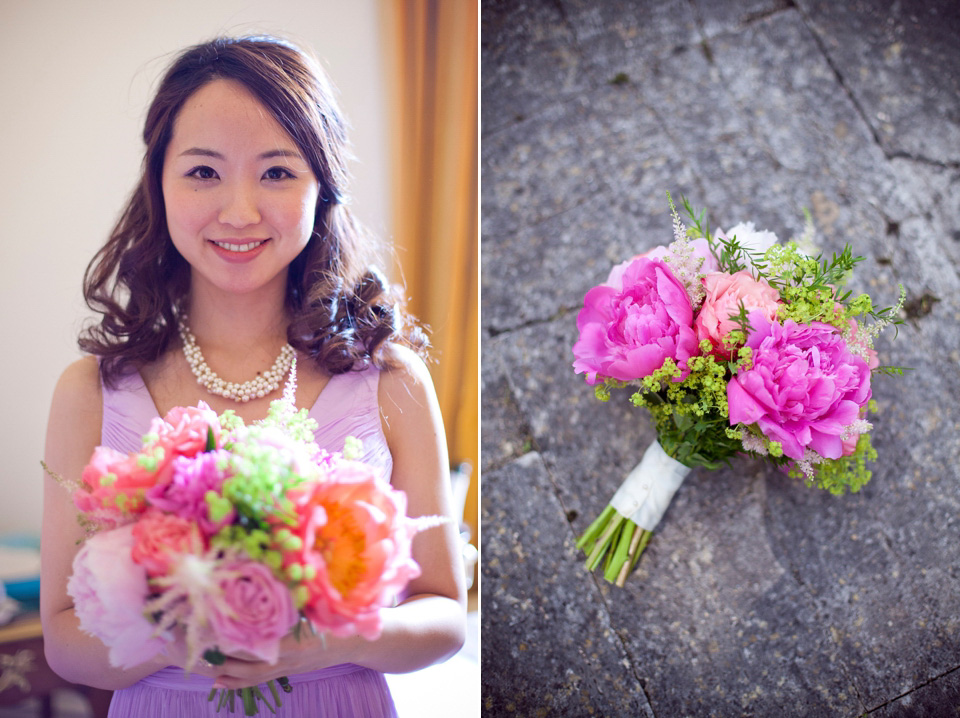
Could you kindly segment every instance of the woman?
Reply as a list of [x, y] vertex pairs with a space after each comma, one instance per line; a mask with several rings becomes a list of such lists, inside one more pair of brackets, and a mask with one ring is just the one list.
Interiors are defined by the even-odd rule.
[[[366, 266], [370, 247], [344, 207], [346, 173], [344, 124], [322, 71], [296, 48], [273, 38], [220, 39], [186, 50], [168, 70], [148, 111], [143, 135], [146, 147], [142, 178], [109, 240], [92, 261], [85, 278], [85, 297], [103, 319], [80, 336], [80, 347], [90, 354], [67, 368], [55, 389], [47, 433], [46, 464], [59, 475], [78, 477], [96, 445], [105, 444], [125, 452], [136, 449], [151, 417], [204, 400], [218, 413], [230, 408], [248, 422], [264, 417], [270, 401], [279, 397], [294, 353], [298, 359], [297, 403], [319, 421], [318, 444], [334, 452], [349, 434], [362, 439], [367, 461], [384, 467], [394, 487], [407, 493], [409, 515], [452, 515], [443, 429], [430, 378], [418, 355], [426, 341], [389, 299], [380, 275]], [[206, 697], [212, 684], [235, 689], [287, 675], [295, 685], [282, 710], [285, 715], [395, 715], [382, 673], [413, 671], [449, 657], [462, 645], [466, 598], [454, 524], [422, 532], [414, 539], [413, 556], [423, 570], [394, 608], [385, 609], [381, 638], [283, 639], [279, 661], [273, 666], [246, 655], [232, 656], [221, 666], [200, 665], [186, 678], [183, 641], [174, 642], [154, 662], [124, 670], [110, 666], [105, 645], [80, 630], [66, 586], [81, 533], [69, 495], [48, 477], [44, 504], [41, 609], [48, 663], [72, 682], [116, 690], [110, 716], [200, 715], [214, 712]]]

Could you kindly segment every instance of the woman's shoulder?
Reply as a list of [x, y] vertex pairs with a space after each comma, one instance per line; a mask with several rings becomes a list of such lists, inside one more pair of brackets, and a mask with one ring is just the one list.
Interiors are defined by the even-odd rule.
[[385, 345], [382, 350], [382, 357], [383, 361], [380, 378], [381, 389], [396, 389], [400, 388], [413, 389], [419, 387], [419, 391], [426, 389], [433, 390], [431, 375], [425, 361], [413, 349], [401, 344], [392, 342]]
[[381, 413], [387, 427], [407, 426], [421, 423], [433, 414], [435, 421], [439, 416], [436, 394], [430, 373], [423, 359], [414, 351], [402, 345], [392, 343], [384, 348], [384, 367], [380, 373], [378, 394]]
[[91, 411], [96, 410], [99, 414], [102, 397], [102, 391], [99, 367], [96, 357], [86, 356], [69, 364], [62, 373], [54, 390], [54, 408]]
[[62, 475], [76, 475], [94, 448], [99, 443], [102, 418], [102, 398], [98, 363], [95, 357], [86, 357], [70, 364], [61, 374], [53, 393], [47, 430], [46, 451], [46, 460], [53, 470]]

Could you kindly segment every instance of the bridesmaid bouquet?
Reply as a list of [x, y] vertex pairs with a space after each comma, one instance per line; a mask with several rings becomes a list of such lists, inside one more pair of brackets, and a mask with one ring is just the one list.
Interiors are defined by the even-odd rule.
[[[349, 439], [343, 453], [328, 454], [314, 443], [315, 421], [294, 408], [295, 365], [283, 398], [272, 403], [267, 418], [248, 426], [230, 410], [218, 417], [203, 401], [196, 407], [178, 407], [153, 422], [140, 450], [127, 456], [105, 447], [97, 447], [79, 482], [69, 486], [88, 535], [74, 561], [68, 587], [81, 628], [107, 644], [111, 665], [128, 668], [154, 658], [181, 630], [187, 646], [187, 671], [202, 660], [217, 665], [230, 653], [244, 652], [272, 664], [278, 661], [280, 638], [303, 627], [341, 637], [357, 633], [372, 641], [381, 633], [381, 612], [420, 570], [410, 553], [415, 532], [444, 522], [438, 517], [407, 518], [405, 493], [395, 490], [375, 469], [357, 460], [359, 443]], [[256, 714], [258, 700], [276, 710], [257, 686], [239, 692], [247, 716]], [[217, 708], [234, 708], [235, 692], [222, 690]], [[282, 704], [276, 683], [266, 684], [276, 706]], [[283, 692], [292, 690], [286, 677], [277, 680]]]
[[675, 241], [613, 267], [606, 282], [588, 291], [577, 320], [579, 338], [573, 347], [575, 372], [585, 374], [600, 401], [629, 386], [631, 404], [650, 410], [658, 436], [604, 510], [576, 543], [588, 555], [586, 567], [593, 571], [606, 557], [604, 577], [622, 587], [683, 479], [693, 467], [717, 468], [739, 453], [763, 457], [792, 475], [836, 495], [857, 491], [871, 478], [865, 462], [877, 458], [870, 441], [871, 381], [875, 373], [902, 374], [902, 368], [879, 366], [872, 341], [886, 325], [901, 323], [895, 318], [904, 300], [903, 287], [898, 306], [876, 310], [868, 294], [853, 295], [842, 288], [861, 257], [853, 256], [849, 246], [830, 259], [809, 256], [803, 249], [812, 246], [813, 226], [808, 214], [804, 236], [782, 246], [774, 234], [746, 223], [712, 235], [702, 213], [698, 214], [683, 200], [693, 227], [685, 228], [669, 195]]

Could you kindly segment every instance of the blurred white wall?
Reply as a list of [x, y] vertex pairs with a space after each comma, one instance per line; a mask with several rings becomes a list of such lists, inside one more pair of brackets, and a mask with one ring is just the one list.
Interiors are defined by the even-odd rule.
[[0, 532], [39, 531], [42, 499], [42, 458], [47, 414], [54, 384], [65, 366], [80, 356], [75, 340], [83, 319], [90, 315], [82, 302], [81, 281], [86, 264], [107, 236], [138, 175], [142, 153], [139, 136], [146, 107], [159, 76], [177, 51], [220, 34], [273, 33], [313, 49], [332, 77], [350, 124], [355, 154], [352, 206], [369, 228], [384, 237], [389, 225], [389, 139], [377, 0], [166, 0], [162, 3], [139, 0], [0, 0], [0, 208]]

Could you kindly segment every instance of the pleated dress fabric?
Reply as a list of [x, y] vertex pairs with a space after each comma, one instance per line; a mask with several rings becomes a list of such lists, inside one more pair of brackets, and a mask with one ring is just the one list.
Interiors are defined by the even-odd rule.
[[[396, 718], [397, 714], [383, 674], [352, 664], [343, 664], [289, 677], [292, 693], [279, 693], [282, 703], [276, 714], [277, 718]], [[360, 372], [350, 372], [331, 377], [309, 413], [318, 423], [315, 439], [320, 447], [332, 452], [342, 450], [347, 437], [352, 436], [363, 441], [363, 461], [381, 468], [389, 478], [393, 462], [380, 423], [378, 397], [379, 370], [371, 368]], [[212, 679], [186, 674], [181, 668], [169, 667], [144, 678], [132, 686], [114, 692], [108, 718], [190, 718], [216, 715], [217, 700], [208, 701]], [[103, 386], [103, 418], [101, 444], [125, 453], [138, 450], [152, 419], [159, 414], [140, 375], [134, 372], [122, 378], [114, 389]], [[266, 706], [261, 705], [259, 715], [273, 715]], [[242, 705], [237, 701], [234, 715], [243, 715]], [[262, 684], [259, 689], [269, 698], [270, 691]], [[219, 715], [230, 716], [228, 709], [224, 708]]]

